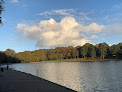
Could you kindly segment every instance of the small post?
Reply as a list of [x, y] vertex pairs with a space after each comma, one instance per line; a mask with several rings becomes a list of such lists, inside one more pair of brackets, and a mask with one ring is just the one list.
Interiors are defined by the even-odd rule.
[[7, 71], [9, 68], [8, 63], [7, 65]]

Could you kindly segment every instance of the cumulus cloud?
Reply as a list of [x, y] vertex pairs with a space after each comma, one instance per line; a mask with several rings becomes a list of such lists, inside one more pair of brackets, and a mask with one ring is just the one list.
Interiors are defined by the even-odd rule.
[[16, 3], [20, 2], [17, 0], [11, 0], [11, 2]]
[[104, 25], [99, 25], [95, 23], [93, 23], [87, 26], [84, 26], [82, 29], [82, 31], [87, 33], [92, 32], [96, 32], [97, 33], [101, 31], [104, 27]]
[[17, 31], [22, 33], [23, 37], [31, 39], [37, 40], [36, 46], [41, 47], [46, 47], [50, 46], [54, 47], [59, 46], [74, 46], [83, 45], [88, 42], [90, 42], [89, 39], [93, 39], [98, 37], [94, 35], [93, 35], [88, 39], [89, 38], [84, 35], [85, 32], [96, 31], [94, 32], [99, 31], [104, 27], [95, 23], [93, 23], [87, 26], [84, 26], [78, 23], [75, 19], [76, 18], [70, 17], [66, 17], [62, 19], [59, 23], [57, 22], [53, 19], [40, 21], [39, 23], [35, 25], [19, 24], [18, 23], [17, 30]]

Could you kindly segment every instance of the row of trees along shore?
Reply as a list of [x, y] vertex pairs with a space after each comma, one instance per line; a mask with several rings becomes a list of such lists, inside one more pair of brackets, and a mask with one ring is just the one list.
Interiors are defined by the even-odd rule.
[[41, 49], [33, 51], [27, 51], [16, 53], [14, 50], [10, 49], [6, 49], [6, 51], [0, 51], [0, 63], [10, 63], [27, 62], [37, 62], [49, 60], [53, 60], [66, 59], [76, 58], [93, 59], [97, 59], [95, 58], [101, 59], [99, 58], [104, 59], [122, 59], [122, 43], [120, 43], [116, 45], [109, 46], [108, 44], [104, 43], [96, 44], [95, 46], [89, 43], [84, 44], [86, 45], [74, 47], [73, 46], [65, 47], [57, 47], [54, 49]]

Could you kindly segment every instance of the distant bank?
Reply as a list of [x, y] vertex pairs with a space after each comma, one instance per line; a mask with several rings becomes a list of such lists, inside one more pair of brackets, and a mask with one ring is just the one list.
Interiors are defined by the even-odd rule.
[[[76, 62], [74, 61], [82, 61], [80, 62], [85, 61], [113, 61], [114, 60], [115, 61], [122, 60], [122, 59], [99, 59], [101, 58], [95, 59], [87, 59], [81, 58], [78, 58], [74, 59], [65, 59], [53, 60], [41, 61], [42, 62], [63, 62], [70, 61], [68, 62], [72, 61]], [[39, 62], [28, 62], [31, 63], [41, 63]]]
[[86, 45], [74, 47], [73, 46], [63, 47], [57, 47], [54, 49], [41, 49], [33, 51], [26, 51], [17, 53], [13, 50], [12, 49], [8, 49], [5, 51], [0, 51], [0, 63], [24, 63], [33, 62], [54, 61], [105, 61], [107, 57], [107, 60], [114, 59], [122, 59], [122, 43], [118, 43], [120, 44], [110, 46], [106, 43], [102, 43], [94, 45], [93, 45], [89, 43], [84, 44]]

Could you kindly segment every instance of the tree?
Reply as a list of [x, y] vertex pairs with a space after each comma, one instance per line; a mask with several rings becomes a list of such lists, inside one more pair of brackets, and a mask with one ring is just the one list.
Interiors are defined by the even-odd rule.
[[19, 61], [23, 62], [24, 60], [24, 58], [22, 54], [24, 53], [22, 52], [18, 52], [20, 53], [16, 53], [15, 56], [15, 58], [18, 60], [16, 61], [18, 64]]
[[3, 51], [0, 51], [0, 63], [7, 63], [7, 57]]
[[88, 56], [92, 58], [93, 60], [96, 56], [96, 54], [95, 45], [94, 47], [91, 43], [90, 46], [88, 48]]
[[87, 56], [88, 48], [85, 44], [83, 47], [82, 45], [81, 52], [82, 58], [86, 58]]
[[[2, 12], [3, 10], [3, 2], [4, 4], [3, 0], [0, 0], [0, 14], [0, 16]], [[1, 16], [0, 17], [0, 25], [2, 23], [2, 19]]]
[[95, 45], [96, 53], [96, 57], [100, 57], [100, 55], [99, 44], [97, 44]]
[[66, 51], [64, 47], [56, 47], [55, 49], [56, 51], [57, 56], [58, 54], [58, 59], [64, 59], [66, 54]]
[[118, 54], [118, 52], [120, 49], [118, 45], [112, 45], [111, 48], [111, 52], [112, 56], [117, 56]]
[[77, 46], [76, 48], [78, 52], [77, 55], [78, 53], [78, 58], [81, 58], [82, 57], [81, 52], [81, 46]]
[[42, 49], [38, 50], [38, 53], [39, 61], [43, 61], [47, 60], [46, 51], [45, 49]]
[[103, 60], [106, 56], [107, 54], [107, 49], [108, 45], [104, 42], [105, 43], [100, 43], [99, 46], [100, 56]]
[[13, 57], [15, 53], [15, 51], [11, 49], [6, 49], [5, 53], [9, 58], [9, 56]]
[[86, 58], [88, 55], [87, 56], [88, 52], [88, 48], [91, 44], [90, 43], [86, 43], [86, 44], [82, 46], [81, 51], [82, 58]]
[[121, 48], [118, 52], [119, 59], [120, 57], [122, 60], [122, 50]]
[[13, 62], [13, 58], [15, 54], [15, 51], [11, 49], [6, 49], [6, 51], [4, 52], [7, 56], [7, 62], [10, 62], [8, 63]]
[[54, 49], [49, 49], [47, 53], [48, 57], [48, 60], [56, 60], [58, 56], [57, 57], [56, 50]]
[[118, 51], [118, 53], [119, 58], [122, 58], [122, 43], [120, 43], [116, 45], [121, 49]]
[[73, 48], [71, 52], [72, 58], [78, 58], [79, 54], [78, 50], [75, 48]]
[[73, 46], [68, 46], [66, 49], [66, 56], [67, 60], [68, 58], [72, 58], [72, 54]]
[[120, 43], [118, 44], [117, 45], [121, 50], [122, 48], [122, 43]]

